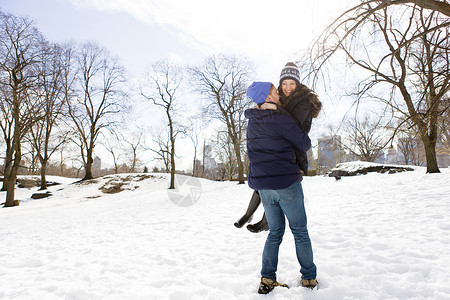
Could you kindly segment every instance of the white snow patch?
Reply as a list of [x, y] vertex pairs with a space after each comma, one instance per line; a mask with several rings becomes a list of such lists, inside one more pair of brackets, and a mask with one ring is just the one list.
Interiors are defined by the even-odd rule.
[[[37, 189], [17, 189], [16, 198], [23, 201], [19, 207], [0, 209], [0, 233], [1, 239], [0, 264], [1, 299], [257, 299], [450, 299], [450, 214], [450, 169], [443, 169], [441, 174], [426, 174], [423, 167], [414, 171], [395, 174], [370, 173], [365, 176], [349, 177], [341, 181], [321, 176], [304, 178], [303, 183], [310, 235], [312, 240], [320, 289], [312, 291], [299, 286], [300, 275], [292, 235], [288, 229], [280, 249], [278, 273], [278, 280], [288, 284], [291, 288], [277, 288], [265, 297], [256, 293], [260, 278], [261, 256], [267, 232], [252, 234], [244, 228], [238, 229], [232, 225], [245, 211], [252, 192], [247, 185], [238, 185], [233, 182], [216, 182], [200, 179], [201, 197], [192, 206], [176, 206], [167, 190], [169, 177], [165, 174], [154, 174], [155, 178], [128, 183], [128, 189], [116, 194], [105, 194], [98, 189], [110, 179], [102, 178], [91, 184], [71, 184], [75, 179], [50, 178], [64, 184], [49, 188], [54, 196], [34, 201], [29, 198]], [[258, 221], [262, 214], [261, 207], [253, 220]], [[180, 176], [178, 182], [187, 182], [188, 178]], [[179, 193], [187, 193], [189, 189], [178, 188]]]

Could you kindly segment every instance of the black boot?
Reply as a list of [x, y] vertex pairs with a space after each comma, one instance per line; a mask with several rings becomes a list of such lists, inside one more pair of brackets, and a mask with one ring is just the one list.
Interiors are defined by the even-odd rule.
[[236, 222], [234, 224], [237, 228], [241, 228], [244, 224], [251, 221], [254, 213], [257, 209], [261, 201], [260, 198], [258, 191], [254, 191], [246, 212], [243, 217], [242, 217]]
[[260, 231], [265, 231], [269, 230], [268, 223], [265, 214], [264, 214], [262, 219], [258, 223], [247, 225], [247, 229], [252, 232], [255, 233], [262, 232]]
[[234, 226], [238, 228], [244, 227], [243, 226], [244, 224], [248, 222], [251, 222], [253, 218], [253, 216], [247, 217], [249, 216], [245, 215], [244, 216], [239, 219], [239, 220], [234, 223]]

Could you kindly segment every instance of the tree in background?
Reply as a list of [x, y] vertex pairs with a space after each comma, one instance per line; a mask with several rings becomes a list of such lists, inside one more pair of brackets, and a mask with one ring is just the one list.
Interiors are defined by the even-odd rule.
[[409, 165], [414, 165], [419, 166], [424, 165], [425, 161], [425, 157], [424, 153], [423, 148], [420, 142], [420, 139], [414, 131], [403, 130], [402, 132], [397, 135], [398, 139], [397, 145], [398, 151], [402, 154], [403, 158], [403, 163]]
[[143, 145], [144, 130], [143, 129], [139, 129], [127, 135], [122, 135], [122, 139], [125, 144], [128, 145], [131, 151], [127, 151], [127, 153], [130, 153], [128, 160], [130, 163], [129, 172], [131, 173], [135, 173], [140, 166], [137, 165], [141, 162], [139, 162], [138, 155], [138, 151]]
[[166, 168], [170, 166], [171, 179], [169, 189], [175, 189], [175, 174], [176, 170], [175, 157], [175, 144], [178, 134], [186, 132], [183, 127], [176, 123], [176, 118], [177, 110], [176, 106], [177, 102], [177, 92], [182, 80], [182, 69], [166, 60], [162, 60], [154, 64], [148, 76], [148, 85], [144, 87], [141, 87], [141, 95], [151, 102], [155, 105], [163, 109], [167, 118], [168, 134], [167, 143], [162, 140], [158, 140], [158, 144], [163, 147], [156, 151], [157, 155], [159, 153], [166, 163]]
[[446, 98], [442, 103], [443, 109], [442, 107], [443, 114], [440, 116], [439, 121], [439, 126], [440, 136], [443, 144], [446, 149], [447, 152], [450, 156], [450, 98]]
[[239, 58], [234, 56], [216, 55], [206, 59], [202, 65], [188, 68], [189, 71], [194, 81], [194, 86], [197, 92], [201, 94], [205, 98], [208, 103], [206, 106], [204, 115], [222, 122], [226, 127], [226, 131], [233, 149], [237, 164], [238, 181], [241, 185], [245, 182], [244, 171], [244, 158], [243, 143], [245, 139], [246, 121], [244, 116], [244, 112], [249, 106], [249, 101], [246, 96], [246, 90], [250, 80], [254, 73], [254, 66], [247, 58]]
[[193, 167], [192, 176], [194, 177], [198, 177], [198, 163], [197, 156], [199, 141], [199, 136], [201, 132], [201, 122], [200, 118], [193, 118], [191, 121], [191, 125], [188, 130], [188, 134], [193, 144], [194, 148]]
[[439, 132], [438, 136], [440, 137], [439, 141], [441, 145], [440, 149], [437, 149], [437, 154], [444, 160], [444, 164], [449, 165], [450, 163], [450, 100], [447, 95], [447, 97], [441, 104], [442, 106], [441, 111], [443, 111], [443, 115], [439, 116], [438, 123], [438, 132]]
[[109, 130], [104, 133], [104, 139], [102, 139], [102, 146], [111, 154], [113, 161], [113, 165], [114, 173], [117, 174], [119, 173], [119, 169], [120, 165], [119, 162], [120, 158], [123, 154], [123, 147], [121, 138], [119, 136], [115, 130]]
[[363, 161], [374, 162], [383, 155], [383, 151], [390, 142], [389, 136], [386, 131], [386, 127], [381, 123], [382, 118], [371, 119], [367, 114], [362, 119], [358, 119], [355, 117], [352, 121], [347, 121], [345, 130], [348, 134], [341, 144], [342, 148], [350, 153], [351, 156], [354, 156]]
[[115, 122], [114, 116], [121, 112], [125, 111], [127, 107], [124, 102], [125, 98], [124, 88], [125, 76], [125, 70], [119, 62], [118, 58], [114, 57], [105, 49], [93, 43], [86, 43], [81, 46], [76, 59], [78, 68], [77, 81], [79, 94], [68, 101], [69, 114], [75, 126], [76, 141], [78, 145], [83, 163], [85, 174], [82, 180], [93, 179], [92, 169], [94, 148], [100, 133], [103, 129], [110, 128]]
[[70, 77], [70, 62], [72, 58], [73, 51], [72, 47], [46, 43], [40, 59], [39, 67], [38, 88], [38, 94], [34, 97], [40, 98], [43, 104], [41, 110], [43, 117], [36, 122], [31, 128], [30, 133], [30, 142], [37, 155], [40, 165], [40, 174], [41, 176], [40, 189], [43, 190], [47, 189], [46, 172], [48, 161], [53, 154], [62, 144], [66, 142], [67, 131], [61, 130], [58, 131], [59, 136], [56, 136], [54, 130], [59, 124], [64, 115], [66, 95], [64, 87], [66, 83], [64, 81]]
[[[436, 155], [436, 143], [438, 139], [437, 121], [439, 115], [443, 114], [441, 103], [450, 88], [449, 59], [449, 19], [441, 17], [440, 12], [423, 9], [429, 4], [440, 5], [439, 1], [363, 1], [362, 3], [347, 11], [329, 26], [311, 48], [310, 54], [311, 76], [316, 81], [336, 53], [344, 53], [350, 67], [355, 67], [368, 76], [360, 83], [356, 94], [358, 101], [368, 98], [376, 100], [391, 109], [393, 115], [404, 121], [412, 123], [419, 134], [425, 149], [428, 173], [439, 172]], [[401, 3], [421, 3], [423, 7], [415, 5], [387, 5], [392, 2]], [[444, 8], [449, 4], [443, 4]]]
[[0, 82], [1, 98], [0, 107], [2, 116], [0, 122], [0, 126], [5, 140], [6, 148], [3, 189], [7, 190], [5, 207], [18, 205], [14, 200], [16, 180], [22, 158], [22, 142], [33, 124], [41, 117], [39, 100], [33, 97], [33, 89], [35, 89], [38, 76], [38, 70], [37, 66], [43, 49], [44, 38], [29, 19], [6, 14], [0, 11]]
[[170, 170], [171, 160], [170, 162], [171, 153], [170, 138], [163, 135], [165, 135], [169, 134], [167, 133], [162, 134], [160, 131], [159, 133], [155, 134], [152, 135], [152, 140], [153, 144], [156, 144], [156, 148], [153, 146], [148, 146], [145, 142], [143, 148], [143, 149], [152, 151], [156, 156], [155, 160], [160, 161], [162, 161], [164, 167], [163, 171], [168, 173]]
[[236, 153], [232, 142], [227, 130], [222, 130], [217, 132], [216, 138], [212, 142], [213, 146], [214, 144], [214, 149], [220, 162], [222, 163], [222, 167], [226, 176], [225, 178], [221, 178], [223, 179], [231, 181], [238, 168], [238, 162], [236, 157]]

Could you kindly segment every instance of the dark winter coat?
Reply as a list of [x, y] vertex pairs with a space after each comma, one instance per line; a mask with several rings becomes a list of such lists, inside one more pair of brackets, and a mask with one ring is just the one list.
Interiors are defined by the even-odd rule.
[[303, 133], [292, 118], [272, 110], [249, 109], [245, 111], [245, 116], [248, 120], [247, 137], [247, 147], [250, 163], [248, 179], [248, 183], [251, 188], [256, 190], [267, 189], [285, 189], [293, 183], [302, 179], [301, 173], [295, 159], [294, 147], [301, 151], [305, 152], [311, 148], [311, 142], [307, 134]]
[[[299, 84], [299, 88], [289, 97], [285, 97], [281, 99], [282, 103], [282, 108], [278, 110], [282, 113], [289, 115], [294, 118], [301, 130], [308, 134], [311, 128], [312, 119], [317, 117], [321, 109], [322, 105], [317, 95], [313, 91], [303, 84]], [[308, 171], [308, 161], [306, 152], [295, 150], [298, 166], [306, 175]], [[283, 97], [283, 94], [280, 87], [279, 92]]]

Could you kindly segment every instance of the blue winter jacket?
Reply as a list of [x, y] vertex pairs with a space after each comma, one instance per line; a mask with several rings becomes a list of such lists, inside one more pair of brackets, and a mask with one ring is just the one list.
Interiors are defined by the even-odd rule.
[[302, 132], [294, 120], [288, 116], [279, 114], [275, 111], [269, 110], [247, 109], [244, 116], [249, 119], [247, 131], [247, 147], [250, 163], [248, 179], [248, 183], [249, 187], [255, 190], [271, 189], [274, 190], [287, 188], [296, 181], [302, 180], [300, 169], [296, 162], [296, 157], [294, 151], [294, 147], [301, 151], [308, 151], [311, 147], [311, 141], [307, 134]]

